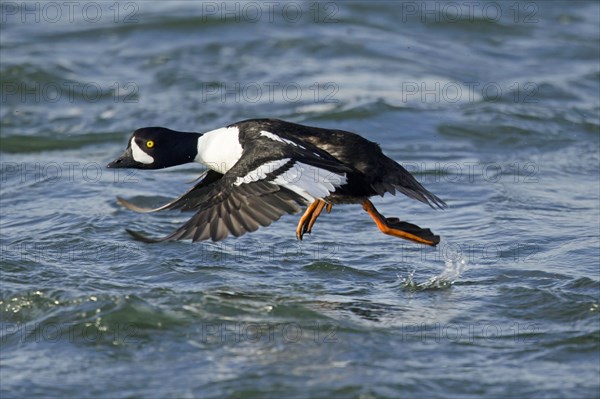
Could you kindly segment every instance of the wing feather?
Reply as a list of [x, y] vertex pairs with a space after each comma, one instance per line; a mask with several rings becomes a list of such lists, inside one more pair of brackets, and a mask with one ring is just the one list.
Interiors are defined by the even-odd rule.
[[192, 199], [199, 196], [200, 192], [204, 193], [207, 190], [203, 190], [222, 178], [224, 174], [211, 170], [209, 170], [199, 177], [200, 181], [190, 189], [180, 196], [168, 203], [156, 208], [147, 208], [138, 206], [120, 197], [117, 197], [117, 202], [126, 208], [139, 213], [151, 213], [163, 210], [174, 209], [180, 209], [184, 211], [194, 210], [189, 205], [192, 201]]
[[[230, 235], [239, 236], [256, 230], [261, 226], [267, 226], [287, 213], [291, 214], [301, 211], [301, 205], [305, 205], [316, 198], [323, 198], [333, 192], [341, 184], [321, 179], [332, 174], [340, 181], [345, 182], [347, 167], [328, 158], [315, 153], [299, 154], [300, 147], [283, 145], [276, 151], [265, 151], [264, 147], [254, 147], [244, 153], [238, 162], [224, 175], [213, 171], [208, 171], [202, 180], [180, 197], [156, 209], [138, 207], [120, 198], [120, 203], [130, 209], [145, 212], [150, 212], [167, 209], [177, 209], [196, 212], [190, 219], [170, 234], [155, 241], [164, 241], [190, 239], [195, 242], [209, 239], [219, 241]], [[292, 179], [283, 174], [290, 172]], [[294, 176], [294, 172], [305, 173], [298, 175]], [[140, 234], [136, 233], [138, 239], [142, 239]], [[153, 239], [145, 238], [148, 242]]]

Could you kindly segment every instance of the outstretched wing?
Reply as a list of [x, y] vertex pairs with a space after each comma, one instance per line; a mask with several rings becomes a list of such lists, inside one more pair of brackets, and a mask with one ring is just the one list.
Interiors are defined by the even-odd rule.
[[246, 184], [239, 188], [229, 189], [222, 184], [217, 184], [209, 194], [212, 198], [211, 204], [206, 204], [189, 220], [174, 232], [160, 240], [162, 241], [188, 239], [195, 241], [202, 241], [210, 238], [214, 241], [219, 241], [231, 234], [237, 237], [256, 230], [261, 226], [267, 226], [286, 213], [296, 213], [300, 211], [300, 206], [303, 202], [302, 197], [295, 193], [267, 182], [255, 182], [250, 184]]
[[[208, 240], [219, 241], [231, 234], [237, 237], [256, 230], [261, 226], [267, 226], [287, 213], [293, 214], [301, 210], [301, 206], [326, 197], [346, 182], [345, 174], [349, 169], [341, 163], [305, 149], [281, 145], [278, 151], [273, 151], [273, 143], [268, 143], [268, 152], [265, 147], [258, 145], [244, 153], [242, 157], [226, 174], [219, 178], [209, 174], [191, 190], [171, 203], [157, 209], [168, 209], [195, 210], [196, 214], [189, 220], [174, 232], [158, 240], [149, 239], [135, 232], [129, 232], [138, 239], [150, 242], [187, 239], [197, 241]], [[209, 184], [204, 183], [209, 177], [214, 180]]]
[[126, 208], [139, 213], [151, 213], [163, 210], [180, 209], [183, 211], [187, 211], [194, 210], [195, 199], [197, 198], [206, 192], [208, 186], [222, 178], [224, 174], [211, 170], [209, 170], [199, 177], [200, 181], [193, 187], [179, 197], [166, 204], [156, 208], [147, 208], [136, 205], [126, 200], [121, 197], [117, 197], [117, 202]]

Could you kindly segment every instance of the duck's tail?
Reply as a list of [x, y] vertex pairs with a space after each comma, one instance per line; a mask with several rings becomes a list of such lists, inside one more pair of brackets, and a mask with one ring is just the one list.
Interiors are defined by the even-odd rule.
[[434, 208], [443, 209], [447, 207], [446, 203], [441, 199], [429, 191], [409, 172], [401, 165], [389, 158], [385, 157], [382, 161], [382, 170], [386, 171], [384, 176], [381, 181], [371, 185], [377, 193], [382, 196], [387, 192], [394, 194], [398, 191], [409, 197], [424, 203]]

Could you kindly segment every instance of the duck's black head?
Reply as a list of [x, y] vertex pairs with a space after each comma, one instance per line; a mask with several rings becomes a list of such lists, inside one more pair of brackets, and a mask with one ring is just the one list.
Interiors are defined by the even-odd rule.
[[193, 162], [197, 156], [198, 138], [202, 135], [198, 133], [190, 133], [174, 131], [166, 128], [158, 127], [147, 127], [139, 129], [134, 132], [129, 140], [128, 145], [124, 153], [115, 160], [106, 166], [110, 168], [159, 169], [183, 164]]

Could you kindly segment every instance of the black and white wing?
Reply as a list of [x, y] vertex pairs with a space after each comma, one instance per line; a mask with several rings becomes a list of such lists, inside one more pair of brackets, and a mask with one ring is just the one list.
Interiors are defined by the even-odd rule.
[[[268, 147], [257, 145], [244, 152], [238, 162], [225, 174], [218, 177], [210, 172], [203, 180], [182, 196], [157, 210], [176, 209], [197, 211], [194, 216], [174, 232], [158, 240], [149, 239], [134, 232], [129, 232], [141, 241], [163, 241], [189, 239], [195, 242], [210, 239], [218, 242], [231, 234], [237, 237], [256, 230], [261, 226], [267, 226], [287, 213], [293, 214], [301, 211], [301, 206], [326, 197], [346, 182], [345, 174], [349, 169], [334, 159], [297, 147], [281, 144], [278, 148], [274, 148], [272, 143], [267, 143]], [[206, 179], [211, 180], [210, 184], [205, 184]]]
[[222, 178], [224, 174], [211, 170], [209, 170], [199, 177], [199, 182], [181, 196], [166, 204], [156, 208], [149, 208], [141, 207], [130, 202], [121, 197], [117, 197], [117, 202], [126, 208], [139, 213], [151, 213], [164, 210], [181, 209], [181, 211], [189, 211], [194, 209], [195, 199], [196, 198], [206, 191], [205, 188]]

